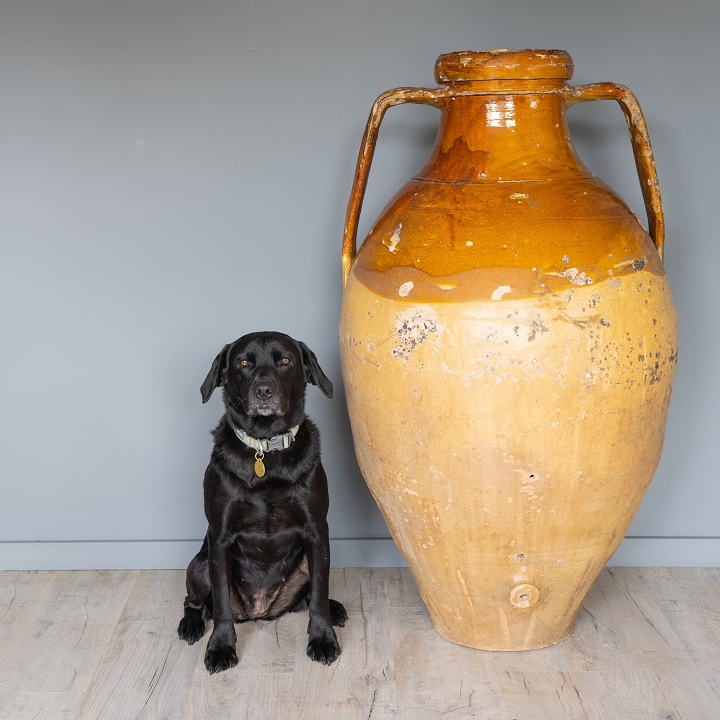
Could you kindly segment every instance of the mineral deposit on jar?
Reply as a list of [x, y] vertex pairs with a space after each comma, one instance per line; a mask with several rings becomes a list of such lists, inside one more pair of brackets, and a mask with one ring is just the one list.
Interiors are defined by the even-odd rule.
[[415, 284], [411, 281], [409, 281], [404, 283], [399, 287], [398, 292], [399, 296], [403, 297], [407, 297], [413, 288]]
[[570, 277], [572, 284], [579, 285], [584, 285], [591, 284], [595, 281], [584, 272], [580, 272], [577, 267], [572, 267], [560, 273], [559, 272], [559, 277]]
[[382, 244], [386, 246], [391, 253], [397, 253], [397, 246], [401, 239], [400, 234], [402, 227], [402, 222], [395, 227], [395, 228], [390, 238], [382, 240]]
[[423, 343], [432, 335], [437, 335], [439, 328], [436, 314], [430, 309], [426, 307], [413, 308], [397, 314], [395, 321], [395, 342], [392, 353], [395, 357], [406, 359]]
[[512, 292], [512, 287], [505, 285], [501, 285], [494, 290], [491, 295], [491, 300], [501, 300], [505, 294]]

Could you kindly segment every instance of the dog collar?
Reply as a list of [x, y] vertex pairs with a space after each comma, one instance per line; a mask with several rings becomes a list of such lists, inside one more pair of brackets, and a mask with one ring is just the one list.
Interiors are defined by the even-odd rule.
[[262, 455], [263, 453], [288, 448], [294, 440], [300, 426], [296, 425], [291, 428], [289, 432], [273, 436], [269, 439], [260, 439], [254, 438], [246, 433], [242, 430], [233, 426], [234, 431], [239, 440]]

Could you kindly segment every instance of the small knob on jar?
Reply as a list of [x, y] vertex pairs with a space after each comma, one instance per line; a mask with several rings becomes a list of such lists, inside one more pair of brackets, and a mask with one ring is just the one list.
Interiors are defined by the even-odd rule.
[[520, 608], [528, 608], [535, 604], [539, 598], [539, 592], [537, 588], [529, 584], [520, 584], [513, 588], [510, 593], [510, 601], [513, 606]]

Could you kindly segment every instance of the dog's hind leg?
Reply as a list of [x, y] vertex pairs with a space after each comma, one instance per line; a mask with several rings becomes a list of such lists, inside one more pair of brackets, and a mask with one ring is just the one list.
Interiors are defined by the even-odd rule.
[[337, 626], [344, 627], [346, 621], [348, 617], [345, 607], [338, 601], [331, 598], [329, 601], [329, 605], [331, 621], [333, 626]]
[[307, 609], [309, 607], [309, 603], [310, 593], [302, 595], [295, 605], [290, 608], [288, 612], [295, 613], [300, 612]]
[[180, 638], [187, 641], [191, 645], [201, 638], [205, 631], [205, 620], [212, 616], [212, 600], [207, 548], [207, 539], [205, 539], [201, 549], [188, 566], [186, 576], [187, 595], [184, 602], [184, 614], [178, 626], [178, 634]]
[[[331, 622], [333, 626], [337, 626], [344, 627], [346, 621], [348, 617], [347, 612], [342, 603], [331, 598], [329, 600], [329, 607]], [[302, 611], [308, 608], [310, 604], [310, 590], [302, 595], [294, 606], [288, 611], [293, 613]]]

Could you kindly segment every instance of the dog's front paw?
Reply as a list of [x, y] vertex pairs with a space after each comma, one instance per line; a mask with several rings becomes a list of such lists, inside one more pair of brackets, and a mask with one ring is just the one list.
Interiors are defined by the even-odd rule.
[[187, 641], [189, 645], [192, 645], [202, 637], [205, 631], [205, 624], [200, 613], [197, 612], [189, 615], [187, 613], [181, 620], [178, 627], [178, 634], [181, 639]]
[[331, 628], [330, 634], [310, 638], [307, 649], [307, 653], [310, 658], [325, 665], [331, 665], [339, 656], [341, 652], [339, 644], [334, 633]]
[[238, 664], [238, 658], [235, 647], [231, 645], [222, 645], [213, 649], [208, 647], [205, 657], [205, 666], [209, 673], [212, 674], [230, 669]]

